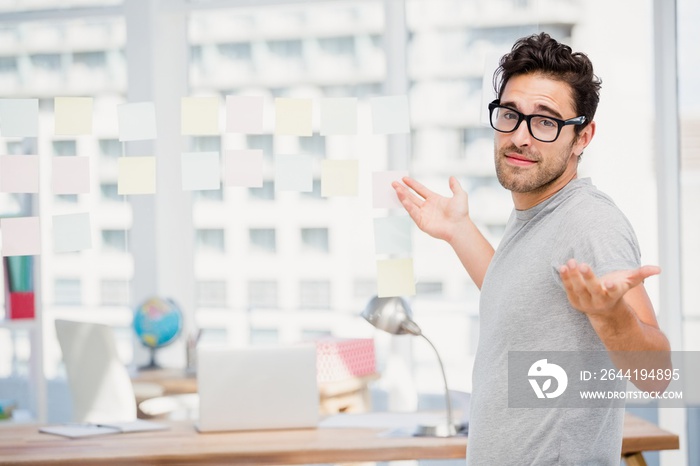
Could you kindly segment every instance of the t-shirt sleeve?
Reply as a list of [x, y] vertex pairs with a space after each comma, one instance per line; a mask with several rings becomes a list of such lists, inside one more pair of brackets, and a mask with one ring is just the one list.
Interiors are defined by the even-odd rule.
[[554, 273], [559, 281], [559, 267], [572, 258], [578, 262], [590, 265], [596, 276], [600, 277], [613, 271], [635, 269], [641, 267], [641, 254], [636, 236], [630, 223], [621, 211], [613, 204], [604, 200], [593, 198], [586, 198], [572, 206], [564, 214], [559, 225], [557, 238], [552, 250], [552, 265]]

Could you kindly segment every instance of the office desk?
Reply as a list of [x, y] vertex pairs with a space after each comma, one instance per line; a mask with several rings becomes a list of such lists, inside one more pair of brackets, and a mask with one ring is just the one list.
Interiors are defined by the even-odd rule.
[[[321, 410], [322, 414], [333, 414], [341, 412], [349, 413], [366, 412], [371, 410], [371, 404], [369, 390], [369, 384], [379, 379], [380, 374], [374, 374], [335, 381], [320, 383], [319, 390]], [[158, 369], [154, 370], [143, 371], [133, 374], [131, 378], [133, 383], [154, 383], [162, 386], [164, 395], [172, 395], [197, 393], [197, 383], [196, 376], [181, 369]]]
[[[462, 436], [448, 439], [380, 436], [385, 429], [354, 427], [226, 433], [198, 434], [190, 421], [170, 422], [171, 429], [167, 431], [111, 435], [75, 440], [39, 433], [37, 427], [26, 425], [0, 429], [0, 465], [198, 465], [228, 465], [232, 464], [265, 465], [326, 463], [423, 459], [446, 459], [465, 458], [467, 439]], [[679, 448], [679, 437], [629, 414], [626, 418], [622, 448], [623, 456], [628, 456], [628, 464], [636, 466], [645, 464], [641, 452]]]

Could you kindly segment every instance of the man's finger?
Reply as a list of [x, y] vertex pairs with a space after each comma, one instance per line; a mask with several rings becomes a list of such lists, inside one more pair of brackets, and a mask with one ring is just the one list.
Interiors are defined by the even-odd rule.
[[433, 194], [433, 192], [416, 180], [409, 177], [405, 177], [401, 179], [405, 184], [416, 192], [416, 193], [424, 198], [426, 198]]

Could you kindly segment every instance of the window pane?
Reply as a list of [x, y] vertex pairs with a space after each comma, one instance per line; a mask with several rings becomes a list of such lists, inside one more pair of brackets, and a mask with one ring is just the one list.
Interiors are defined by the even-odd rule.
[[307, 309], [330, 309], [331, 297], [331, 287], [329, 281], [302, 281], [300, 284], [300, 307], [302, 310]]
[[81, 280], [76, 278], [56, 278], [54, 281], [54, 303], [57, 305], [78, 305], [82, 304], [82, 289]]
[[252, 345], [273, 345], [279, 343], [279, 330], [272, 328], [252, 328], [250, 332], [250, 341]]
[[274, 228], [251, 228], [249, 231], [250, 245], [252, 250], [261, 252], [274, 253], [276, 250], [276, 232]]
[[106, 157], [115, 158], [119, 157], [122, 153], [122, 143], [117, 139], [99, 139], [100, 154]]
[[125, 280], [103, 279], [100, 283], [100, 301], [102, 305], [111, 306], [125, 306], [129, 305], [129, 282]]
[[105, 251], [114, 252], [126, 252], [126, 230], [102, 230], [101, 234], [102, 240], [102, 246]]
[[443, 282], [416, 282], [416, 294], [423, 295], [438, 295], [442, 294], [443, 290]]
[[277, 282], [264, 280], [254, 280], [249, 282], [248, 287], [248, 300], [250, 308], [255, 308], [276, 309], [278, 306], [278, 286]]
[[328, 228], [302, 228], [301, 232], [303, 248], [306, 250], [327, 253], [329, 252], [329, 237]]
[[224, 230], [220, 229], [198, 229], [196, 232], [196, 239], [195, 241], [196, 249], [200, 251], [221, 252], [225, 252]]
[[196, 282], [196, 303], [198, 307], [204, 307], [223, 308], [227, 307], [227, 285], [226, 281], [220, 280], [215, 280], [203, 281], [201, 280]]
[[249, 197], [253, 199], [266, 200], [275, 200], [275, 195], [274, 182], [270, 180], [265, 180], [260, 188], [248, 188]]
[[77, 150], [76, 141], [72, 140], [62, 140], [58, 141], [53, 141], [53, 149], [54, 155], [59, 156], [73, 156], [77, 155]]
[[121, 201], [123, 197], [118, 194], [118, 185], [115, 183], [101, 183], [100, 188], [101, 195], [103, 200], [110, 201]]

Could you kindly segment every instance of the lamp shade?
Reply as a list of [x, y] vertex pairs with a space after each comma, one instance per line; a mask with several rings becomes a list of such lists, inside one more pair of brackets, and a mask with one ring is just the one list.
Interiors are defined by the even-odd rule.
[[375, 296], [369, 302], [362, 313], [362, 317], [375, 327], [388, 333], [398, 335], [406, 333], [421, 336], [422, 334], [420, 327], [412, 320], [412, 312], [408, 303], [404, 298], [394, 297], [382, 298]]

